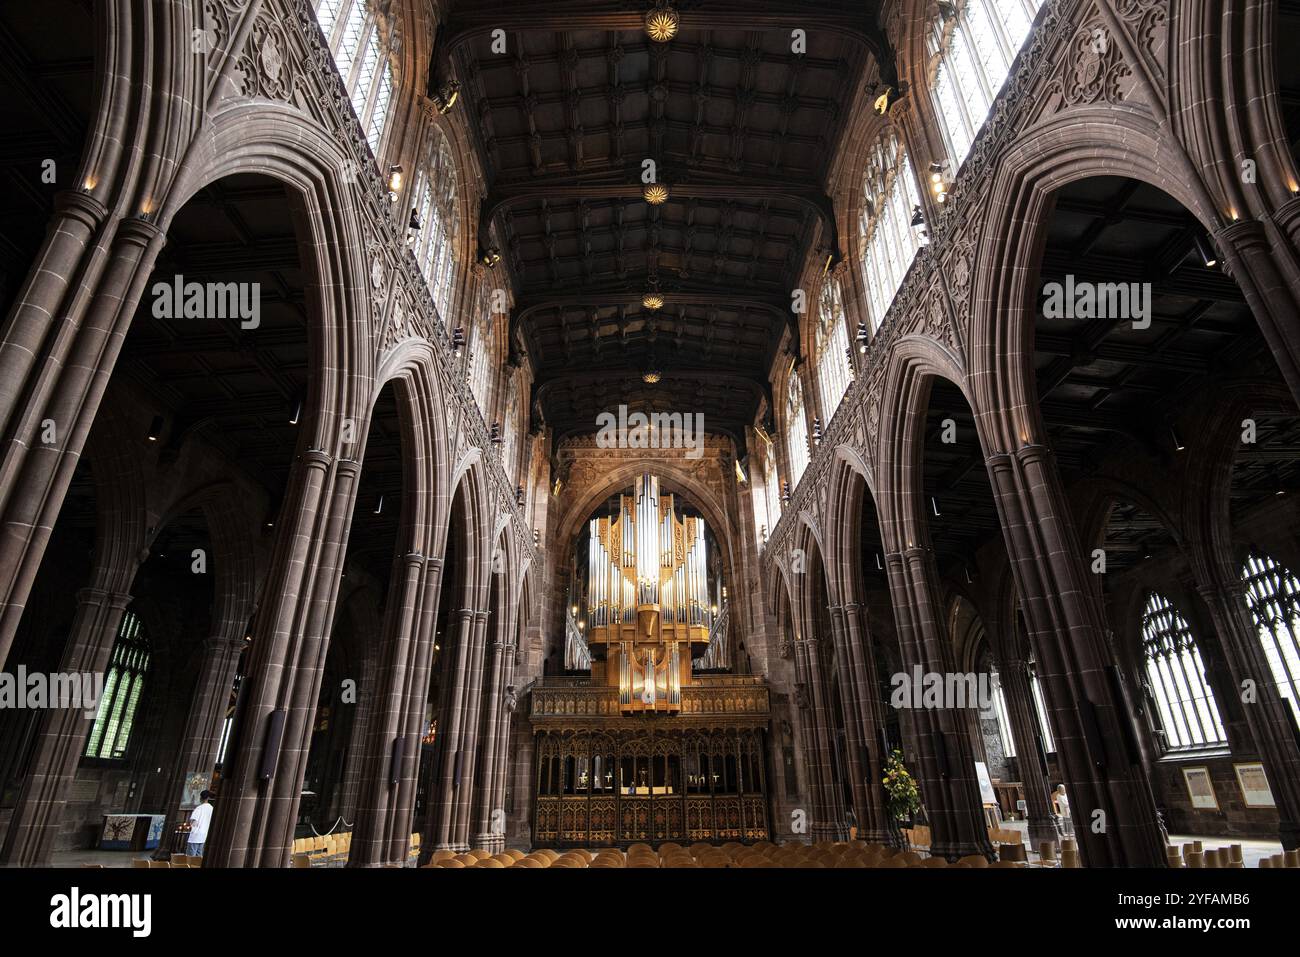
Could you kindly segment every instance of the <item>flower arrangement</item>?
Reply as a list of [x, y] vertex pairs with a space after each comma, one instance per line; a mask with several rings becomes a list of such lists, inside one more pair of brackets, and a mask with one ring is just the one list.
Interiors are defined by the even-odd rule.
[[882, 780], [886, 797], [886, 810], [893, 819], [900, 820], [910, 818], [920, 807], [919, 790], [915, 780], [903, 763], [901, 751], [894, 749], [886, 760], [883, 770], [884, 774]]

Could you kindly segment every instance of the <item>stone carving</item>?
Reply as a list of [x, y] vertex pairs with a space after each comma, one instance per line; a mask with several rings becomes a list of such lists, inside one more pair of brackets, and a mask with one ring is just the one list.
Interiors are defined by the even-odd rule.
[[1091, 21], [1077, 32], [1071, 43], [1071, 54], [1064, 63], [1058, 81], [1058, 88], [1064, 107], [1100, 102], [1117, 103], [1124, 99], [1123, 81], [1131, 74], [1108, 28], [1099, 21]]

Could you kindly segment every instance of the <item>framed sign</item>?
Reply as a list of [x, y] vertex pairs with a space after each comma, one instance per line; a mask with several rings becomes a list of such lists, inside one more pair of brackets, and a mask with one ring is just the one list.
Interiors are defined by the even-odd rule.
[[994, 791], [988, 769], [985, 762], [975, 762], [978, 782], [982, 803], [986, 805], [997, 805], [996, 795]]
[[1190, 799], [1193, 807], [1199, 809], [1219, 810], [1219, 806], [1214, 791], [1207, 767], [1200, 767], [1184, 767], [1182, 771]]
[[1242, 763], [1233, 765], [1246, 807], [1275, 807], [1275, 801], [1268, 783], [1264, 768], [1261, 763]]

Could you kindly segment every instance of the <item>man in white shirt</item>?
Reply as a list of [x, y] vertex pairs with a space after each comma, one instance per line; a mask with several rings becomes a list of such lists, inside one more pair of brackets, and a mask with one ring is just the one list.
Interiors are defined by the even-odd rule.
[[209, 802], [210, 792], [205, 790], [200, 793], [200, 804], [195, 807], [190, 816], [189, 821], [190, 828], [187, 841], [186, 852], [189, 856], [201, 857], [213, 811], [213, 807]]

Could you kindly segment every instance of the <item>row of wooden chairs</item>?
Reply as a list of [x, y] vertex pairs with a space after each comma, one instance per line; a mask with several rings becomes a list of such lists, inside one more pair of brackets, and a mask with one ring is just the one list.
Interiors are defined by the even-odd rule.
[[480, 849], [458, 853], [448, 850], [436, 851], [426, 866], [453, 869], [470, 867], [491, 868], [726, 868], [905, 868], [916, 867], [939, 868], [1017, 868], [1027, 866], [1024, 860], [1001, 860], [993, 864], [981, 855], [971, 855], [951, 864], [941, 858], [927, 858], [916, 852], [857, 841], [778, 845], [763, 841], [748, 846], [733, 842], [722, 845], [699, 843], [687, 847], [671, 842], [663, 844], [656, 850], [646, 844], [633, 844], [625, 852], [615, 848], [575, 849], [562, 852], [550, 849], [540, 849], [529, 854], [514, 849], [495, 854]]
[[[343, 866], [349, 858], [352, 832], [341, 832], [332, 834], [294, 840], [291, 865], [295, 868], [309, 868], [315, 866]], [[419, 858], [421, 839], [419, 833], [412, 833], [408, 846], [408, 864]]]
[[[1201, 841], [1193, 841], [1183, 845], [1166, 845], [1167, 860], [1170, 867], [1194, 869], [1213, 868], [1245, 868], [1242, 845], [1234, 844], [1223, 847], [1206, 849]], [[1300, 850], [1289, 850], [1260, 859], [1258, 867], [1271, 869], [1284, 868], [1300, 868]]]

